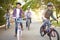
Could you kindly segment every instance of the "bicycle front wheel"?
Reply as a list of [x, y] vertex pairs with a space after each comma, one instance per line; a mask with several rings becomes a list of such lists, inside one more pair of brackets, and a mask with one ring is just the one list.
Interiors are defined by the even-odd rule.
[[27, 22], [28, 29], [29, 31], [30, 25], [30, 20], [29, 18]]
[[[50, 34], [49, 39], [52, 40], [59, 40], [59, 34], [54, 28]], [[52, 34], [52, 32], [53, 32], [53, 33]]]

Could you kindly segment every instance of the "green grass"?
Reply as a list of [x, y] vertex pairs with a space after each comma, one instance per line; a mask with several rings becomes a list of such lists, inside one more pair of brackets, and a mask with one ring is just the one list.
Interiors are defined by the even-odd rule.
[[60, 21], [58, 21], [58, 25], [56, 21], [54, 21], [51, 23], [55, 26], [60, 27]]

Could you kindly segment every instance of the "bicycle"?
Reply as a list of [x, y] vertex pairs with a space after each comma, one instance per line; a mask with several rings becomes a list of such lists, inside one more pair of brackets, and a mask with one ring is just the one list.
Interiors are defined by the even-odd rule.
[[[46, 27], [43, 26], [40, 28], [40, 33], [42, 37], [44, 36], [47, 34], [47, 36], [49, 37], [50, 40], [52, 40], [52, 36], [54, 38], [56, 37], [57, 39], [54, 40], [59, 40], [59, 33], [57, 32], [57, 30], [55, 30], [54, 28], [46, 29]], [[49, 31], [48, 33], [47, 31]], [[58, 23], [58, 21], [57, 22]], [[54, 35], [54, 36], [53, 36]], [[57, 37], [56, 36], [57, 36]]]
[[22, 38], [22, 32], [20, 24], [20, 19], [18, 19], [20, 18], [16, 19], [18, 25], [17, 34], [17, 40], [22, 40], [21, 36]]
[[30, 18], [27, 18], [26, 25], [26, 26], [28, 29], [29, 31], [30, 27]]
[[6, 19], [5, 27], [5, 31], [6, 30], [10, 28], [10, 23], [9, 19]]

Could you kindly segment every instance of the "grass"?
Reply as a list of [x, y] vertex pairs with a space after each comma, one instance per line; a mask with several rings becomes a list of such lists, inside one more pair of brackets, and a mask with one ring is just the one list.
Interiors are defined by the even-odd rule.
[[51, 23], [55, 26], [60, 27], [60, 21], [58, 21], [58, 25], [56, 21], [54, 21]]

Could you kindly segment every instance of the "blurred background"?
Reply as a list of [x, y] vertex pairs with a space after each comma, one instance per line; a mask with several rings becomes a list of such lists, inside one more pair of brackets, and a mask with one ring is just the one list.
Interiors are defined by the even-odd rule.
[[[41, 23], [42, 19], [41, 21], [42, 14], [44, 10], [45, 8], [46, 10], [46, 6], [48, 2], [52, 2], [54, 6], [54, 10], [53, 8], [54, 12], [54, 14], [56, 18], [60, 16], [60, 0], [0, 0], [0, 25], [2, 25], [6, 23], [6, 21], [3, 16], [5, 15], [7, 8], [8, 10], [9, 8], [10, 14], [11, 19], [9, 20], [12, 20], [12, 16], [13, 10], [16, 6], [16, 2], [19, 2], [23, 5], [21, 6], [25, 13], [26, 10], [27, 12], [27, 8], [30, 7], [32, 14], [32, 21], [40, 21]], [[24, 17], [23, 16], [23, 18], [24, 18]], [[59, 23], [60, 23], [60, 22], [59, 21]], [[55, 24], [55, 23], [54, 22], [54, 24]]]

